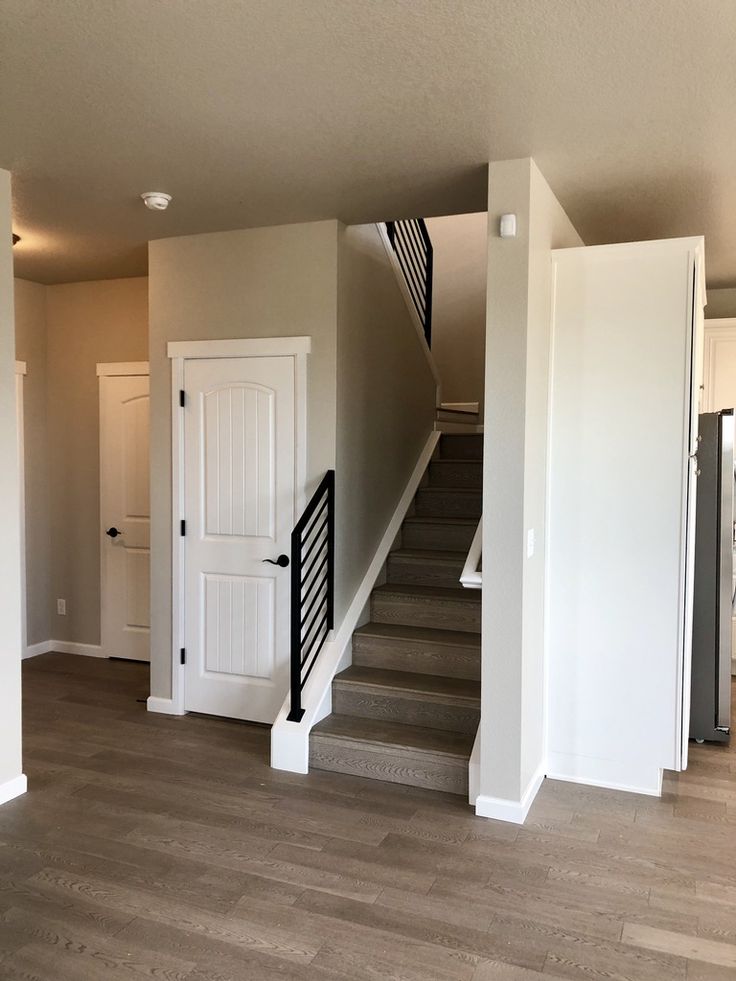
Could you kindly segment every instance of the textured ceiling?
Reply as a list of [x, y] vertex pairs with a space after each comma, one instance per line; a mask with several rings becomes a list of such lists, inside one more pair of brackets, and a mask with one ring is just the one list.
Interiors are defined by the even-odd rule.
[[[486, 161], [532, 154], [587, 243], [705, 233], [709, 285], [736, 285], [736, 0], [0, 0], [0, 166], [13, 172], [16, 227], [24, 239], [15, 249], [17, 274], [45, 283], [145, 273], [148, 238], [333, 217], [349, 222], [484, 209]], [[148, 213], [137, 196], [141, 191], [161, 189], [175, 197], [167, 214]]]

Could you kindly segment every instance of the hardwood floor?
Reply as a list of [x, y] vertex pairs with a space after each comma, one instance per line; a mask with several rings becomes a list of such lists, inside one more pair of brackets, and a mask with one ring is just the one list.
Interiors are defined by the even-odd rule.
[[304, 778], [268, 768], [268, 729], [196, 717], [175, 718], [146, 714], [147, 670], [141, 665], [51, 654], [25, 662], [25, 762], [29, 794], [0, 808], [0, 980], [5, 981], [113, 981], [140, 977], [188, 981], [400, 979], [404, 981], [530, 981], [540, 978], [718, 981], [736, 978], [736, 750], [692, 746], [690, 771], [667, 781], [665, 798], [660, 800], [546, 781], [523, 829], [476, 818], [460, 797], [317, 770]]

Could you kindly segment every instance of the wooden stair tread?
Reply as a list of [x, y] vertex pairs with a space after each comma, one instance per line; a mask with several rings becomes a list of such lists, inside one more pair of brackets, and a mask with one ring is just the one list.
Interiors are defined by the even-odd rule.
[[312, 728], [312, 735], [316, 737], [328, 737], [363, 748], [371, 748], [378, 751], [389, 749], [465, 761], [469, 759], [475, 736], [471, 734], [446, 731], [359, 717], [332, 714]]
[[466, 702], [473, 706], [479, 705], [480, 697], [480, 686], [478, 682], [455, 678], [401, 671], [352, 665], [336, 676], [333, 682], [338, 686], [342, 685], [359, 686], [363, 688], [372, 688], [378, 691], [414, 695], [424, 698], [452, 699], [457, 702]]
[[474, 458], [469, 457], [469, 458], [458, 457], [446, 458], [439, 457], [439, 458], [431, 460], [430, 466], [437, 463], [458, 464], [472, 464], [481, 467], [483, 463], [482, 459]]
[[477, 605], [481, 602], [481, 590], [459, 589], [452, 587], [444, 587], [408, 584], [392, 584], [388, 583], [374, 588], [373, 594], [384, 599], [390, 597], [406, 600], [426, 600], [459, 602]]
[[479, 518], [454, 517], [450, 517], [439, 515], [411, 515], [404, 518], [404, 523], [415, 523], [445, 525], [456, 525], [477, 527]]
[[408, 547], [402, 547], [392, 551], [389, 555], [389, 559], [394, 558], [401, 558], [421, 560], [433, 563], [444, 562], [454, 565], [458, 563], [464, 564], [468, 553], [460, 551], [437, 549], [423, 549]]
[[369, 638], [381, 638], [389, 640], [399, 640], [429, 643], [451, 647], [477, 647], [480, 656], [480, 635], [470, 632], [458, 631], [398, 624], [393, 624], [370, 622], [355, 630], [354, 636]]

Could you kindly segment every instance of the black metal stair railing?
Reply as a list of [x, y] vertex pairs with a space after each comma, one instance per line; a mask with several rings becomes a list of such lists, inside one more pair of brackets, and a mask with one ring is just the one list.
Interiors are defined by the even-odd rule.
[[305, 713], [302, 707], [302, 690], [334, 625], [335, 483], [335, 470], [328, 470], [291, 534], [291, 632], [290, 665], [291, 685], [289, 721], [299, 722]]
[[414, 305], [422, 323], [427, 344], [431, 347], [432, 302], [433, 249], [424, 218], [386, 222], [387, 234], [396, 255]]

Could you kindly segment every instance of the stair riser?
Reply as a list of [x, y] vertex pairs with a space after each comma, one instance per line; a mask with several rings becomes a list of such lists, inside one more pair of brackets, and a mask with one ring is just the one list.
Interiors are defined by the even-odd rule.
[[384, 752], [376, 752], [353, 745], [345, 745], [334, 738], [312, 734], [309, 766], [318, 769], [322, 769], [405, 785], [464, 795], [468, 794], [468, 766], [466, 761], [448, 762], [418, 757], [410, 750], [402, 751], [398, 749]]
[[462, 570], [462, 563], [433, 562], [429, 559], [424, 560], [400, 558], [389, 558], [388, 565], [388, 582], [394, 584], [424, 585], [444, 587], [459, 587], [459, 581]]
[[480, 492], [476, 493], [460, 490], [456, 492], [431, 488], [424, 488], [417, 492], [415, 514], [419, 516], [435, 516], [479, 519], [482, 511], [482, 496]]
[[431, 549], [441, 549], [468, 552], [476, 529], [471, 525], [446, 525], [434, 524], [430, 521], [422, 522], [405, 522], [402, 528], [401, 541], [404, 548]]
[[419, 645], [415, 642], [378, 638], [367, 638], [355, 636], [353, 642], [353, 664], [360, 666], [404, 671], [471, 680], [480, 680], [480, 653], [478, 649], [435, 645], [425, 642]]
[[373, 622], [463, 631], [480, 632], [481, 603], [455, 602], [451, 600], [409, 601], [404, 599], [396, 599], [374, 594], [371, 602]]
[[334, 684], [333, 689], [333, 711], [343, 715], [375, 719], [455, 732], [474, 733], [478, 727], [481, 710], [465, 705], [455, 705], [436, 699], [424, 700], [418, 697], [408, 697], [399, 693], [379, 693], [358, 685]]
[[473, 463], [469, 462], [435, 461], [430, 464], [429, 473], [429, 486], [453, 487], [482, 490], [482, 462]]
[[482, 460], [483, 452], [483, 435], [464, 435], [444, 435], [440, 442], [440, 455], [442, 459]]

